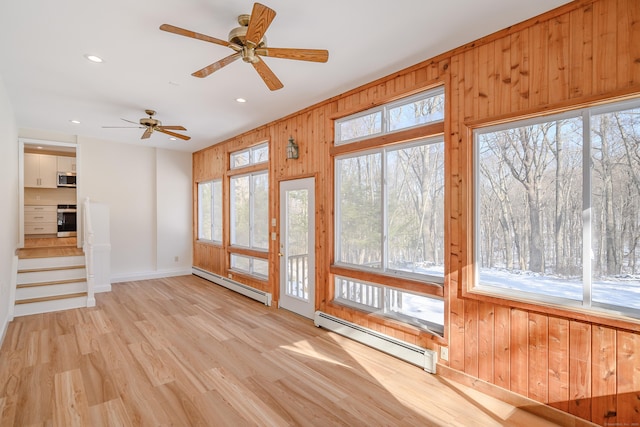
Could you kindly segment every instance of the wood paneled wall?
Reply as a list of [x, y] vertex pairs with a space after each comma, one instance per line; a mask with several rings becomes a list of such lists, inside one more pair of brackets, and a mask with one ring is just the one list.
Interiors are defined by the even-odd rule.
[[[329, 100], [194, 154], [194, 181], [226, 176], [230, 151], [268, 140], [270, 144], [271, 217], [278, 218], [278, 184], [281, 180], [311, 176], [316, 177], [316, 307], [362, 325], [435, 350], [439, 344], [449, 345], [449, 361], [439, 362], [455, 370], [603, 425], [640, 422], [640, 323], [601, 317], [593, 314], [480, 296], [469, 292], [473, 242], [473, 182], [471, 129], [475, 126], [554, 111], [614, 98], [640, 94], [640, 0], [578, 0], [555, 10]], [[413, 328], [331, 304], [332, 286], [331, 268], [333, 252], [333, 161], [330, 152], [333, 142], [333, 120], [438, 84], [445, 83], [448, 115], [445, 123], [446, 163], [446, 243], [449, 253], [444, 293], [447, 309], [445, 339], [436, 339]], [[228, 248], [196, 243], [194, 234], [194, 265], [225, 276], [228, 271]], [[264, 283], [242, 278], [245, 283], [270, 291], [278, 300], [277, 241], [270, 244], [271, 281]], [[290, 135], [300, 144], [299, 160], [285, 160], [285, 146]]]

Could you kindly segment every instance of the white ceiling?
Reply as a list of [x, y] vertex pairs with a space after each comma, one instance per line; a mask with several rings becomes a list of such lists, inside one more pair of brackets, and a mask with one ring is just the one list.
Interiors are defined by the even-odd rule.
[[[284, 89], [271, 92], [250, 65], [237, 61], [203, 79], [192, 77], [191, 73], [232, 53], [229, 48], [160, 31], [158, 27], [166, 23], [225, 40], [229, 31], [237, 25], [237, 15], [251, 12], [253, 2], [248, 0], [57, 0], [5, 0], [0, 3], [0, 75], [7, 89], [19, 128], [93, 137], [104, 140], [188, 151], [196, 151], [432, 57], [563, 4], [567, 0], [392, 0], [263, 0], [278, 14], [266, 33], [269, 46], [276, 47], [327, 49], [330, 55], [327, 64], [269, 58], [265, 61], [284, 84]], [[142, 129], [106, 129], [102, 126], [128, 126], [121, 118], [136, 121], [145, 116], [144, 109], [154, 109], [164, 125], [184, 125], [192, 139], [188, 141], [170, 141], [166, 135], [156, 132], [148, 140], [140, 140]], [[95, 54], [105, 59], [103, 64], [91, 63], [84, 58], [84, 54]], [[249, 101], [241, 105], [234, 100], [240, 96]], [[70, 123], [71, 119], [80, 120], [77, 125]]]

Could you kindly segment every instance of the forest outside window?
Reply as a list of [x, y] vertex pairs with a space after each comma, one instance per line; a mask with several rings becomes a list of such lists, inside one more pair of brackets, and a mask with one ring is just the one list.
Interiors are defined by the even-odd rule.
[[366, 152], [337, 157], [335, 162], [336, 184], [336, 224], [335, 228], [336, 244], [336, 264], [349, 267], [443, 284], [444, 269], [444, 142], [440, 137], [408, 144], [396, 145]]
[[597, 307], [640, 318], [640, 205], [640, 100], [568, 112], [564, 114], [482, 129], [475, 131], [475, 248], [476, 288], [509, 297], [522, 298], [570, 306]]
[[216, 180], [208, 181], [198, 183], [198, 240], [207, 241], [222, 244], [222, 180]]

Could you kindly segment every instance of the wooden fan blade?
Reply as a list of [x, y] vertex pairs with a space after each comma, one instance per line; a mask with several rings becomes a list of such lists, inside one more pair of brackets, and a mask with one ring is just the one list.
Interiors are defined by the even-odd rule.
[[160, 126], [156, 126], [156, 130], [163, 129], [175, 130], [179, 130], [186, 131], [187, 129], [182, 126], [167, 126], [164, 125]]
[[237, 51], [242, 50], [242, 47], [230, 42], [206, 35], [174, 26], [169, 24], [162, 24], [159, 28], [164, 31], [208, 42], [224, 46], [229, 47]]
[[227, 65], [233, 62], [242, 56], [240, 53], [235, 53], [230, 55], [202, 69], [191, 74], [195, 77], [203, 78], [209, 75]]
[[259, 61], [252, 63], [255, 69], [268, 87], [271, 91], [277, 90], [283, 88], [283, 85], [270, 68], [261, 59]]
[[141, 138], [142, 139], [146, 139], [150, 137], [153, 131], [154, 130], [150, 127], [147, 127], [147, 128], [143, 134]]
[[183, 135], [173, 132], [169, 131], [164, 128], [156, 128], [156, 130], [165, 134], [184, 140], [189, 140], [190, 138], [189, 136]]
[[255, 3], [251, 14], [245, 38], [246, 41], [256, 46], [259, 44], [271, 23], [276, 15], [275, 11], [259, 3]]
[[317, 62], [327, 62], [329, 53], [327, 50], [315, 49], [278, 48], [266, 47], [263, 48], [255, 49], [255, 53], [258, 55], [277, 58], [297, 60]]

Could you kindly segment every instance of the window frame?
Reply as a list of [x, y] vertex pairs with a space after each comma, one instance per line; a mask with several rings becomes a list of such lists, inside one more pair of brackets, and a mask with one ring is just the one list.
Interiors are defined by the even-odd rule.
[[[341, 180], [339, 174], [338, 161], [374, 154], [381, 154], [381, 180], [379, 184], [381, 189], [381, 228], [380, 249], [381, 253], [380, 268], [347, 263], [339, 260], [341, 252], [341, 239], [334, 237], [334, 250], [335, 258], [334, 265], [339, 267], [377, 274], [382, 276], [395, 277], [435, 284], [439, 286], [444, 286], [444, 271], [442, 276], [418, 273], [396, 269], [389, 267], [388, 250], [389, 243], [388, 224], [388, 191], [387, 174], [388, 170], [387, 161], [388, 152], [418, 147], [440, 144], [445, 147], [444, 136], [429, 136], [415, 141], [393, 144], [365, 150], [358, 151], [336, 156], [334, 160], [335, 165], [334, 178], [334, 236], [336, 236], [342, 228], [339, 222], [341, 218], [340, 190]], [[444, 229], [444, 194], [443, 196], [442, 215]], [[445, 248], [443, 248], [443, 264], [444, 262]], [[444, 165], [443, 160], [443, 174], [445, 174]]]
[[[235, 170], [244, 168], [255, 165], [263, 164], [269, 162], [269, 145], [268, 141], [243, 149], [235, 151], [229, 153], [229, 166], [231, 170]], [[254, 156], [255, 152], [261, 150], [266, 148], [267, 152], [267, 156], [265, 160], [259, 161], [254, 161]], [[235, 165], [234, 158], [245, 153], [246, 153], [248, 157], [248, 163], [241, 165]]]
[[[401, 322], [416, 327], [422, 331], [441, 337], [444, 337], [445, 324], [446, 320], [445, 311], [445, 302], [444, 298], [431, 295], [427, 295], [404, 289], [340, 275], [335, 275], [333, 280], [334, 296], [334, 302], [338, 304], [350, 307], [376, 315]], [[413, 295], [419, 298], [425, 298], [442, 303], [442, 324], [436, 323], [405, 314], [390, 310], [390, 292]], [[374, 288], [378, 288], [379, 294], [378, 300], [380, 307], [358, 302], [351, 299], [341, 297], [338, 289], [340, 280], [356, 283]]]
[[[198, 229], [197, 241], [200, 242], [222, 245], [223, 241], [223, 201], [222, 178], [217, 178], [204, 181], [197, 182], [197, 190], [198, 198], [197, 202], [198, 216]], [[211, 214], [211, 239], [202, 238], [202, 211], [201, 196], [202, 198], [201, 185], [211, 184], [211, 198], [210, 202]], [[219, 200], [220, 206], [219, 218], [216, 217], [214, 207], [217, 199]], [[219, 225], [220, 234], [218, 239], [215, 238], [216, 236], [214, 231], [217, 225]], [[219, 193], [217, 198], [215, 190], [217, 183], [219, 187]]]
[[[623, 100], [613, 100], [601, 104], [580, 106], [574, 109], [523, 118], [516, 117], [506, 122], [484, 125], [480, 124], [472, 128], [471, 139], [473, 143], [472, 156], [473, 205], [472, 224], [473, 228], [472, 239], [472, 275], [466, 290], [469, 294], [501, 298], [528, 304], [541, 304], [562, 309], [578, 310], [589, 313], [618, 317], [623, 316], [635, 321], [640, 320], [640, 310], [633, 308], [595, 301], [592, 297], [593, 287], [593, 275], [591, 267], [591, 251], [593, 231], [592, 224], [593, 193], [592, 178], [592, 116], [640, 108], [640, 98]], [[580, 119], [582, 127], [582, 156], [581, 165], [582, 213], [583, 217], [582, 232], [582, 271], [580, 280], [583, 297], [579, 300], [480, 283], [480, 216], [480, 193], [479, 138], [481, 134], [495, 132], [568, 119]]]
[[[414, 103], [418, 101], [439, 96], [445, 97], [445, 90], [443, 85], [441, 85], [385, 104], [378, 106], [335, 120], [334, 125], [334, 146], [340, 146], [349, 144], [383, 135], [396, 133], [419, 127], [444, 121], [444, 107], [443, 110], [443, 118], [439, 120], [434, 120], [423, 123], [418, 123], [408, 126], [392, 130], [390, 130], [390, 117], [389, 110]], [[349, 121], [377, 113], [381, 113], [381, 130], [378, 132], [354, 138], [343, 140], [341, 136], [340, 127], [341, 124]]]

